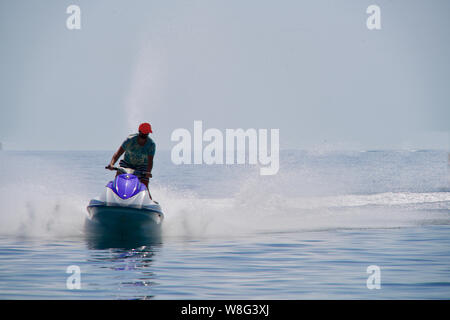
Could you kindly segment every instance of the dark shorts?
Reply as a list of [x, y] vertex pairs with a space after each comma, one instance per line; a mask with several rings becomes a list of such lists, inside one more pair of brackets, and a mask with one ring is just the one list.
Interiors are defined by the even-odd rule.
[[147, 166], [145, 165], [136, 166], [127, 162], [124, 160], [120, 160], [119, 165], [120, 167], [132, 169], [137, 171], [135, 174], [140, 180], [144, 182], [148, 182], [149, 180], [150, 179], [145, 177], [145, 173], [147, 170]]

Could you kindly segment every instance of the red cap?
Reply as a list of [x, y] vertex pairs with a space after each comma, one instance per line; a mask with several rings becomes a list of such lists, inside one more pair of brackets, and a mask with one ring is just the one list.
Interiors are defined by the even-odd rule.
[[152, 129], [150, 124], [148, 123], [142, 123], [141, 125], [140, 123], [139, 130], [140, 132], [146, 134], [152, 133]]

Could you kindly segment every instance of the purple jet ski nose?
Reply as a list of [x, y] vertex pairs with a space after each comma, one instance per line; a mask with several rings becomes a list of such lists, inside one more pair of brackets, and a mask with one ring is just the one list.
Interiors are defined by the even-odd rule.
[[107, 186], [113, 190], [120, 198], [124, 199], [128, 199], [132, 197], [141, 191], [141, 184], [138, 178], [131, 174], [121, 174], [115, 178], [114, 182], [108, 184]]

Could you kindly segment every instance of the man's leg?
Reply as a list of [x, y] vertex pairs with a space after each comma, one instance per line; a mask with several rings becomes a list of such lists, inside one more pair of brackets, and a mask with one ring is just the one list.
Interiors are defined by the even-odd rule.
[[149, 180], [145, 178], [143, 178], [139, 180], [147, 187], [145, 188], [147, 188], [150, 199], [152, 200], [152, 199], [148, 186]]

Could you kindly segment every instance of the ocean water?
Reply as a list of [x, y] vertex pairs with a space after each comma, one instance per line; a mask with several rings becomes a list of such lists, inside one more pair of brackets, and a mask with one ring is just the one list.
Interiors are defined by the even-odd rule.
[[[162, 205], [165, 215], [161, 237], [122, 238], [117, 235], [90, 235], [84, 232], [86, 207], [90, 199], [98, 196], [114, 173], [103, 169], [114, 152], [22, 152], [2, 151], [0, 157], [0, 299], [450, 299], [450, 198], [448, 152], [427, 150], [411, 151], [317, 151], [282, 151], [280, 155], [280, 170], [275, 176], [259, 176], [259, 167], [244, 165], [176, 165], [171, 164], [169, 152], [159, 152], [155, 158], [154, 176], [150, 184], [152, 195]], [[71, 265], [78, 269], [79, 288], [70, 287]]]

